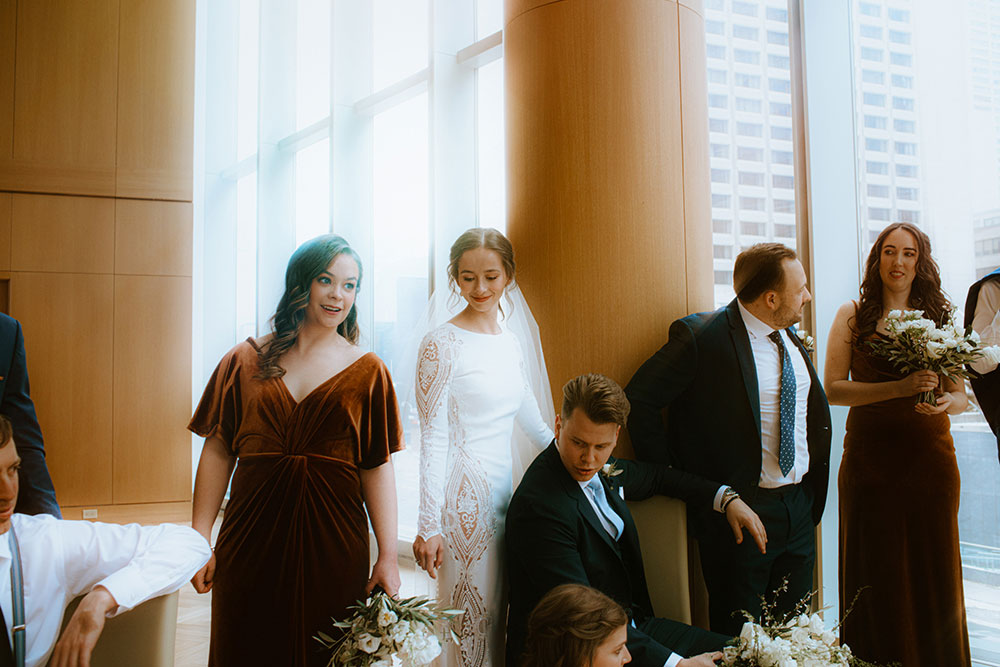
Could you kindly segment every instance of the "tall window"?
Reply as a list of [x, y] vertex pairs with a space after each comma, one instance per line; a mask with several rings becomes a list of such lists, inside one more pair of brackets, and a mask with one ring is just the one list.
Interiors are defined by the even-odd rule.
[[[201, 359], [196, 359], [194, 385], [202, 385], [220, 356], [239, 339], [263, 335], [282, 291], [284, 268], [293, 250], [304, 241], [330, 231], [343, 235], [361, 255], [364, 274], [357, 304], [364, 345], [378, 354], [393, 370], [411, 350], [412, 330], [434, 287], [447, 289], [444, 271], [448, 246], [464, 229], [479, 225], [505, 227], [503, 117], [502, 0], [242, 0], [205, 3], [198, 66], [203, 112], [199, 113], [204, 161], [198, 173], [204, 184], [201, 289], [204, 303]], [[407, 450], [395, 458], [399, 494], [401, 539], [412, 539], [416, 522], [419, 437], [416, 414], [405, 413]], [[413, 393], [409, 387], [396, 387], [400, 397]]]
[[[1000, 3], [989, 0], [939, 4], [914, 0], [855, 0], [852, 21], [856, 110], [856, 152], [860, 182], [862, 256], [866, 255], [882, 228], [893, 222], [914, 222], [930, 236], [945, 289], [952, 303], [961, 309], [970, 283], [1000, 265], [1000, 229], [987, 224], [1000, 208]], [[962, 489], [959, 526], [969, 628], [974, 658], [988, 664], [1000, 664], [996, 609], [1000, 593], [1000, 475], [996, 462], [996, 441], [977, 406], [972, 401], [966, 413], [951, 418]], [[889, 52], [888, 59], [869, 58], [874, 53]]]
[[[720, 306], [733, 299], [732, 274], [734, 258], [745, 247], [763, 241], [776, 241], [796, 247], [796, 216], [794, 196], [793, 122], [787, 1], [783, 0], [751, 0], [727, 2], [720, 0], [706, 5], [710, 138], [711, 144], [714, 289], [716, 306]], [[727, 103], [730, 97], [735, 99], [732, 107]]]

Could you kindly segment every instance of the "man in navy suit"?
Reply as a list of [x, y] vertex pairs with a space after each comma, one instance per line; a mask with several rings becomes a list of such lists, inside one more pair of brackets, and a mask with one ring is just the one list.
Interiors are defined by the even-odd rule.
[[20, 471], [20, 492], [15, 509], [17, 513], [35, 515], [45, 513], [61, 519], [61, 514], [51, 479], [47, 469], [42, 435], [30, 395], [24, 342], [21, 327], [18, 321], [0, 312], [0, 413], [10, 420], [21, 460]]
[[[509, 667], [518, 666], [526, 638], [528, 616], [540, 599], [550, 590], [563, 583], [578, 583], [594, 587], [621, 604], [630, 617], [626, 646], [636, 667], [708, 667], [722, 656], [718, 652], [730, 638], [653, 615], [636, 527], [624, 500], [641, 500], [655, 494], [670, 495], [694, 505], [710, 506], [717, 487], [713, 484], [667, 466], [610, 458], [621, 427], [625, 422], [630, 408], [621, 387], [603, 375], [589, 374], [573, 379], [564, 386], [562, 410], [556, 418], [556, 440], [533, 461], [512, 497], [506, 519], [506, 561], [510, 591], [506, 661]], [[739, 501], [730, 507], [730, 514], [742, 509], [746, 522], [757, 518]], [[614, 466], [605, 468], [610, 459]]]
[[[698, 541], [709, 598], [711, 629], [736, 634], [745, 619], [737, 612], [745, 610], [759, 617], [761, 595], [770, 595], [787, 579], [787, 591], [777, 597], [778, 611], [787, 612], [812, 589], [815, 560], [815, 527], [823, 514], [829, 477], [830, 417], [828, 402], [809, 355], [792, 327], [801, 320], [804, 305], [811, 300], [803, 267], [792, 250], [778, 243], [755, 244], [737, 257], [734, 269], [734, 287], [738, 297], [718, 311], [693, 314], [672, 323], [667, 343], [639, 368], [625, 389], [633, 408], [628, 427], [637, 456], [643, 460], [668, 463], [715, 486], [715, 499], [707, 505], [688, 504], [689, 526]], [[767, 545], [735, 540], [723, 510], [738, 497], [744, 499], [764, 523]], [[661, 413], [667, 408], [666, 427]]]

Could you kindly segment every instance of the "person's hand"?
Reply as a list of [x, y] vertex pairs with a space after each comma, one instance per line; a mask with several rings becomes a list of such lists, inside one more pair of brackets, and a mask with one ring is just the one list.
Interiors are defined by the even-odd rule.
[[439, 534], [431, 537], [425, 540], [419, 536], [415, 539], [412, 547], [414, 557], [418, 565], [428, 573], [430, 577], [436, 579], [437, 570], [443, 564], [444, 544], [443, 537]]
[[705, 653], [681, 660], [677, 663], [677, 667], [714, 667], [718, 661], [723, 659], [723, 653], [717, 651], [710, 653]]
[[921, 414], [930, 415], [939, 414], [945, 412], [950, 406], [953, 401], [952, 395], [948, 392], [944, 392], [943, 394], [936, 396], [936, 406], [921, 402], [915, 405], [915, 411]]
[[725, 515], [733, 531], [737, 544], [741, 544], [743, 540], [743, 528], [747, 530], [756, 542], [761, 554], [766, 553], [766, 546], [767, 538], [765, 529], [757, 514], [740, 498], [735, 498], [726, 506]]
[[372, 592], [376, 586], [380, 586], [389, 596], [394, 597], [398, 595], [401, 583], [398, 567], [398, 559], [395, 553], [384, 557], [380, 555], [374, 566], [370, 577], [365, 589], [366, 595]]
[[216, 558], [214, 548], [207, 563], [192, 577], [191, 582], [196, 591], [200, 594], [207, 593], [212, 589], [216, 567]]
[[931, 391], [937, 388], [939, 381], [937, 374], [929, 370], [922, 370], [913, 372], [903, 379], [896, 381], [899, 388], [899, 393], [901, 397], [913, 396], [920, 393]]
[[117, 603], [109, 591], [102, 586], [97, 586], [83, 598], [64, 630], [55, 647], [49, 663], [49, 667], [89, 667], [92, 651], [104, 627], [107, 613], [117, 607]]

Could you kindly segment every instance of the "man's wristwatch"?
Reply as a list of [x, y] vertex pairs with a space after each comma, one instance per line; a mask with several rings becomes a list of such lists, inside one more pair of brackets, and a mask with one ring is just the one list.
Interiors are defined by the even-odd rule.
[[730, 487], [727, 487], [723, 493], [720, 502], [720, 507], [722, 512], [725, 513], [727, 507], [731, 502], [740, 497], [736, 491]]

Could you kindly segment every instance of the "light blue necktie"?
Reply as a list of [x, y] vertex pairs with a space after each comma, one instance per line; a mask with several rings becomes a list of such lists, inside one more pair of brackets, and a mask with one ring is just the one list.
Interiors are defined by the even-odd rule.
[[780, 399], [780, 430], [779, 465], [782, 474], [786, 476], [794, 466], [795, 454], [794, 433], [795, 427], [796, 389], [795, 376], [790, 356], [779, 331], [774, 331], [768, 336], [778, 347], [781, 360]]
[[604, 488], [599, 478], [600, 474], [595, 474], [588, 483], [588, 487], [591, 491], [597, 506], [600, 512], [610, 525], [614, 528], [615, 532], [613, 536], [616, 541], [620, 538], [624, 528], [624, 523], [621, 517], [613, 510], [608, 502]]

